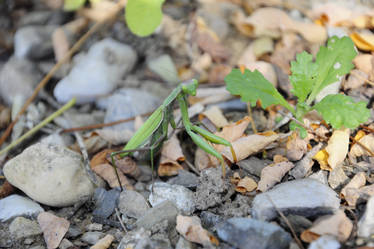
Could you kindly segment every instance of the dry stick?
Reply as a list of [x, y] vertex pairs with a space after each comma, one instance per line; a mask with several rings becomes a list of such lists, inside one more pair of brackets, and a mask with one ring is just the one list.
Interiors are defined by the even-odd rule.
[[250, 122], [252, 127], [253, 132], [256, 134], [258, 133], [253, 117], [252, 113], [252, 109], [250, 104], [251, 103], [247, 102], [247, 108], [248, 114], [250, 118]]
[[277, 212], [285, 222], [289, 228], [291, 232], [294, 239], [298, 245], [300, 249], [304, 249], [304, 247], [302, 243], [298, 237], [297, 237], [296, 233], [293, 228], [291, 224], [287, 218], [283, 213], [283, 212], [278, 209], [278, 208], [272, 200], [269, 195], [266, 195], [266, 196], [274, 207]]
[[[97, 124], [90, 125], [78, 127], [75, 127], [67, 129], [64, 129], [60, 132], [62, 133], [66, 133], [78, 131], [84, 131], [93, 129], [97, 129], [101, 128], [115, 125], [135, 120], [136, 117], [130, 117], [130, 118], [118, 120], [113, 122]], [[138, 115], [141, 116], [148, 116], [152, 114], [153, 112], [154, 111]]]
[[116, 216], [119, 221], [122, 228], [126, 233], [128, 232], [121, 218], [119, 213], [118, 208], [115, 208], [115, 210]]
[[14, 141], [2, 150], [0, 151], [0, 155], [8, 151], [17, 145], [25, 139], [32, 135], [44, 126], [48, 124], [50, 122], [55, 118], [60, 115], [65, 111], [70, 108], [75, 104], [76, 100], [77, 99], [73, 98], [66, 104], [60, 108], [60, 109], [53, 113], [37, 125], [16, 140]]

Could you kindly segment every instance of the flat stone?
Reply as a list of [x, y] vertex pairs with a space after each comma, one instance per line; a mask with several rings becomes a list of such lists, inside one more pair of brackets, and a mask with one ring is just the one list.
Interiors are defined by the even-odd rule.
[[23, 197], [19, 195], [14, 194], [0, 200], [0, 220], [2, 221], [6, 221], [14, 217], [19, 216], [35, 216], [41, 212], [45, 211], [44, 210], [39, 204], [35, 202], [28, 198]]
[[131, 190], [126, 190], [122, 192], [121, 192], [118, 205], [119, 209], [120, 212], [128, 217], [136, 218], [137, 219], [143, 216], [147, 211], [150, 207], [145, 198], [139, 193], [135, 191]]
[[99, 97], [110, 93], [116, 88], [122, 77], [126, 75], [133, 67], [137, 59], [136, 52], [129, 46], [116, 41], [110, 38], [107, 38], [96, 43], [89, 49], [88, 53], [81, 53], [74, 57], [76, 63], [68, 75], [60, 81], [57, 84], [54, 90], [54, 95], [59, 102], [64, 103], [68, 102], [72, 97], [77, 97], [77, 103], [81, 104], [93, 102]]
[[337, 241], [335, 237], [329, 235], [325, 235], [318, 238], [318, 239], [310, 243], [308, 249], [337, 249], [341, 248], [341, 246], [339, 242]]
[[30, 197], [39, 202], [51, 206], [58, 207], [69, 206], [88, 198], [93, 194], [95, 187], [86, 173], [82, 161], [81, 155], [62, 146], [48, 145], [40, 143], [36, 143], [26, 149], [19, 155], [13, 158], [6, 163], [3, 170], [5, 176], [10, 183], [20, 189]]
[[175, 248], [178, 249], [195, 249], [196, 247], [193, 243], [183, 238], [183, 236], [180, 236]]
[[167, 181], [168, 184], [176, 185], [180, 185], [189, 188], [196, 188], [198, 184], [198, 177], [194, 174], [185, 170], [179, 170], [177, 176], [172, 178]]
[[99, 240], [105, 236], [105, 233], [100, 232], [96, 231], [92, 232], [87, 232], [82, 235], [81, 239], [82, 241], [91, 245], [92, 245], [96, 244]]
[[156, 182], [153, 187], [153, 191], [151, 193], [149, 197], [149, 201], [153, 207], [154, 206], [159, 204], [166, 200], [168, 200], [174, 203], [178, 209], [182, 211], [187, 214], [190, 214], [194, 212], [196, 206], [194, 197], [194, 193], [190, 190], [182, 186], [178, 185], [171, 185], [167, 183], [161, 182]]
[[374, 234], [374, 196], [373, 196], [367, 201], [366, 208], [364, 214], [361, 218], [358, 223], [358, 236], [363, 237], [369, 237]]
[[262, 160], [254, 156], [251, 157], [247, 159], [243, 160], [242, 160], [238, 162], [239, 167], [251, 174], [256, 176], [259, 177], [261, 176], [261, 172], [263, 168], [271, 164], [272, 162], [269, 160]]
[[[105, 123], [112, 122], [122, 119], [125, 119], [136, 116], [153, 111], [161, 104], [161, 100], [150, 93], [145, 91], [140, 90], [131, 88], [121, 88], [109, 97], [103, 99], [98, 102], [99, 107], [107, 109], [104, 120]], [[121, 130], [126, 129], [134, 130], [134, 121], [115, 125], [107, 129]], [[122, 107], [126, 106], [126, 108]]]
[[148, 210], [147, 211], [141, 218], [139, 218], [135, 224], [135, 227], [142, 227], [145, 229], [151, 229], [155, 224], [159, 223], [164, 220], [167, 220], [169, 224], [176, 224], [176, 217], [178, 214], [178, 209], [173, 202], [167, 200], [155, 206]]
[[39, 71], [35, 64], [28, 60], [14, 57], [11, 57], [4, 65], [1, 69], [0, 74], [0, 95], [7, 105], [11, 106], [16, 98], [20, 98], [24, 101], [29, 97], [30, 97], [35, 87], [38, 83], [41, 80], [42, 76]]
[[224, 241], [240, 249], [256, 248], [257, 249], [282, 249], [288, 248], [289, 244], [291, 241], [291, 236], [280, 227], [276, 225], [266, 222], [249, 218], [230, 218], [225, 222], [218, 226], [217, 231], [218, 237]]
[[70, 223], [68, 220], [59, 217], [47, 212], [43, 212], [38, 215], [38, 221], [39, 225], [43, 232], [43, 236], [48, 248], [57, 248], [67, 232], [70, 225]]
[[56, 26], [49, 26], [26, 26], [21, 28], [16, 31], [14, 38], [14, 53], [16, 57], [20, 58], [37, 59], [41, 59], [49, 55], [53, 55], [53, 50], [52, 39], [51, 39], [53, 31], [56, 29]]
[[118, 199], [120, 195], [120, 190], [118, 189], [112, 189], [108, 191], [107, 191], [103, 188], [97, 188], [94, 193], [95, 209], [93, 212], [93, 216], [105, 219], [109, 217], [114, 211], [117, 206], [118, 202]]
[[320, 182], [313, 179], [307, 178], [305, 179], [295, 180], [279, 184], [269, 191], [257, 195], [253, 201], [252, 206], [252, 217], [261, 220], [270, 220], [278, 216], [278, 214], [275, 207], [285, 214], [295, 214], [308, 217], [318, 215], [330, 214], [339, 209], [340, 200], [332, 189]]
[[349, 179], [346, 175], [344, 171], [342, 166], [339, 166], [335, 168], [329, 173], [328, 182], [331, 188], [336, 189], [338, 189], [342, 187], [343, 185], [349, 181]]
[[13, 220], [9, 226], [9, 230], [11, 234], [14, 238], [19, 239], [27, 237], [41, 234], [42, 232], [37, 222], [23, 217], [18, 217]]

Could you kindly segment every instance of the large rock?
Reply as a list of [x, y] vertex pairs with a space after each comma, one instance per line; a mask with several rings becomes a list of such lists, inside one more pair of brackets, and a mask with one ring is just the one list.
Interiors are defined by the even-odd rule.
[[64, 103], [68, 102], [73, 97], [77, 97], [77, 103], [83, 104], [95, 101], [99, 97], [108, 94], [113, 91], [120, 81], [123, 76], [132, 69], [137, 59], [137, 56], [134, 50], [129, 46], [118, 42], [110, 38], [107, 38], [93, 45], [89, 50], [87, 54], [80, 54], [75, 57], [77, 62], [67, 76], [60, 81], [59, 81], [54, 90], [54, 95], [59, 102]]
[[288, 248], [288, 246], [291, 241], [291, 236], [280, 227], [276, 225], [266, 222], [249, 218], [232, 218], [218, 226], [217, 231], [218, 237], [223, 240], [232, 245], [240, 249], [254, 248], [259, 249], [283, 249]]
[[19, 155], [8, 161], [5, 165], [3, 170], [6, 178], [10, 183], [25, 192], [28, 196], [41, 203], [51, 206], [59, 207], [72, 205], [77, 202], [83, 199], [88, 198], [92, 195], [95, 187], [86, 173], [83, 165], [81, 155], [66, 148], [61, 146], [49, 145], [38, 143], [27, 148]]
[[331, 213], [339, 209], [340, 200], [335, 192], [330, 188], [324, 184], [314, 179], [307, 178], [283, 183], [276, 186], [271, 190], [256, 196], [252, 204], [252, 214], [253, 218], [264, 220], [270, 220], [276, 217], [278, 215], [276, 208], [287, 215], [288, 214], [296, 214], [308, 217], [308, 216], [321, 215]]
[[17, 96], [25, 100], [30, 97], [35, 87], [41, 79], [41, 75], [39, 72], [37, 67], [29, 60], [12, 57], [7, 61], [1, 69], [0, 74], [0, 94], [2, 98], [8, 105], [12, 105], [14, 101]]

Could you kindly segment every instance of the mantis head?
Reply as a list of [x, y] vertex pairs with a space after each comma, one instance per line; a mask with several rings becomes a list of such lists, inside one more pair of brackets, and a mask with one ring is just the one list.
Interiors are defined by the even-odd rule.
[[191, 80], [187, 82], [182, 83], [182, 89], [183, 93], [185, 93], [193, 96], [196, 95], [196, 90], [198, 85], [198, 81], [194, 79]]

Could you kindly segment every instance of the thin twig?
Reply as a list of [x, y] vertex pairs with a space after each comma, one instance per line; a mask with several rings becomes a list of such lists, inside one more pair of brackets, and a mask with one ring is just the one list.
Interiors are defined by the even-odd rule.
[[354, 138], [355, 137], [350, 136], [350, 138], [353, 142], [358, 144], [359, 145], [365, 150], [373, 157], [374, 157], [374, 153], [366, 146], [359, 141]]
[[8, 151], [20, 143], [25, 139], [32, 135], [50, 122], [55, 118], [60, 115], [65, 111], [70, 108], [75, 104], [76, 100], [77, 99], [73, 98], [66, 104], [60, 108], [60, 109], [53, 113], [34, 127], [19, 138], [0, 151], [0, 155]]
[[[90, 125], [78, 127], [75, 127], [67, 129], [64, 129], [60, 132], [62, 133], [66, 133], [78, 131], [84, 131], [88, 130], [97, 129], [105, 127], [107, 127], [135, 120], [136, 117], [130, 117], [130, 118], [118, 120], [113, 122], [97, 124]], [[138, 116], [148, 116], [152, 114], [154, 112], [149, 112], [147, 113], [141, 114]]]
[[274, 207], [277, 212], [285, 222], [289, 228], [291, 232], [293, 237], [300, 249], [304, 249], [304, 247], [302, 243], [298, 237], [295, 231], [294, 230], [292, 225], [287, 218], [283, 213], [283, 212], [278, 209], [278, 208], [272, 200], [269, 195], [266, 195], [269, 200]]
[[199, 176], [200, 176], [200, 173], [193, 164], [186, 159], [185, 160], [185, 161], [188, 167], [193, 171]]
[[115, 210], [116, 216], [120, 223], [123, 230], [127, 233], [128, 232], [119, 214], [118, 208], [115, 208]]
[[250, 104], [251, 103], [247, 102], [247, 106], [248, 116], [250, 117], [250, 121], [252, 128], [253, 132], [256, 134], [258, 133], [253, 117], [252, 113], [252, 109]]

